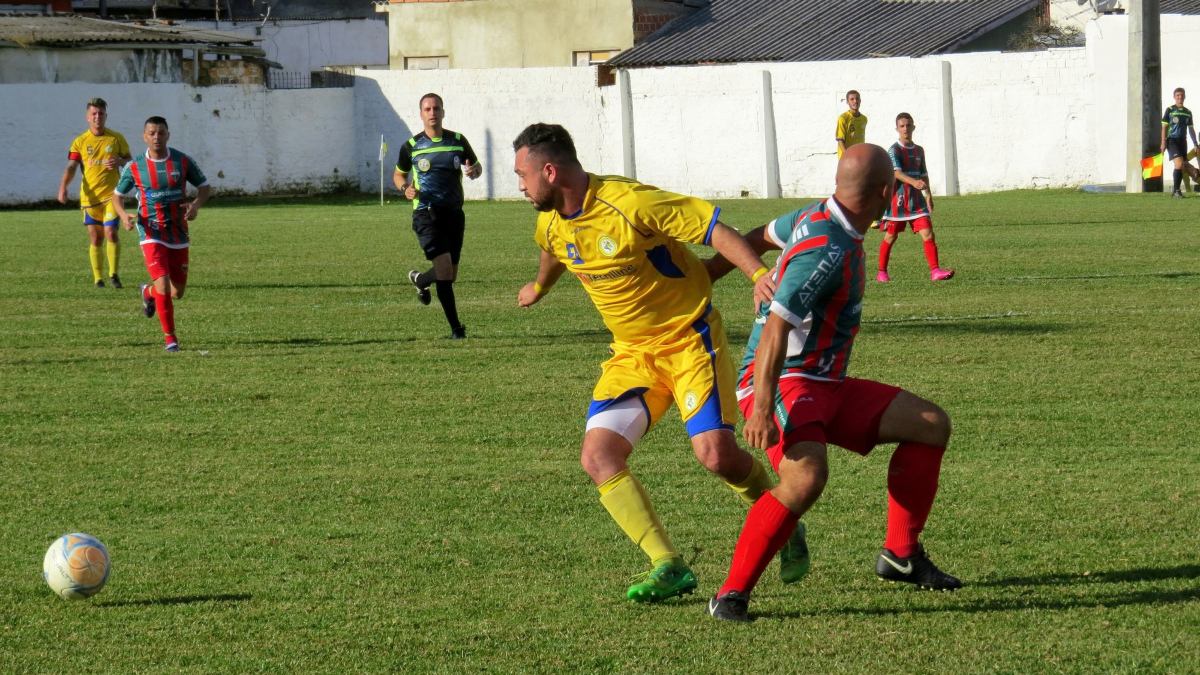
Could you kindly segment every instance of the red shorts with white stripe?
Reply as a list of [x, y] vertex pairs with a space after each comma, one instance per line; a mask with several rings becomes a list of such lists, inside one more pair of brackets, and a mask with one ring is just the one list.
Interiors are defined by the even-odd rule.
[[906, 226], [911, 225], [913, 233], [926, 229], [931, 229], [932, 226], [930, 217], [925, 215], [909, 221], [883, 220], [880, 229], [891, 234], [896, 234], [905, 230]]
[[[776, 415], [776, 423], [780, 431], [780, 442], [766, 451], [772, 465], [777, 470], [786, 449], [798, 443], [809, 441], [825, 444], [831, 443], [862, 455], [868, 454], [878, 442], [880, 421], [887, 408], [902, 389], [897, 387], [869, 380], [851, 378], [838, 382], [821, 381], [800, 377], [785, 377], [779, 380], [779, 396], [782, 402], [782, 409], [787, 411], [787, 420], [782, 420]], [[751, 394], [738, 402], [743, 414], [748, 418], [753, 409], [754, 396]]]
[[141, 245], [142, 252], [145, 259], [146, 267], [152, 281], [168, 275], [176, 285], [181, 286], [186, 285], [188, 272], [189, 248], [172, 248], [153, 242], [148, 242]]

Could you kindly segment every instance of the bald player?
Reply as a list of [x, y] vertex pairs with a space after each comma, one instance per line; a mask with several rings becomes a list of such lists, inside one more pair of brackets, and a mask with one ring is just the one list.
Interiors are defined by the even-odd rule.
[[839, 162], [835, 194], [791, 216], [790, 235], [772, 273], [777, 287], [772, 301], [761, 304], [738, 379], [738, 403], [746, 419], [743, 434], [748, 444], [765, 450], [779, 477], [779, 484], [756, 501], [748, 513], [725, 582], [708, 605], [709, 614], [721, 620], [748, 621], [749, 596], [768, 562], [787, 540], [799, 519], [821, 495], [828, 477], [827, 445], [831, 443], [866, 456], [879, 443], [900, 443], [892, 454], [887, 481], [888, 503], [886, 538], [874, 568], [878, 577], [934, 590], [955, 590], [963, 584], [940, 570], [928, 558], [919, 540], [937, 490], [941, 461], [951, 432], [950, 418], [940, 407], [898, 387], [846, 376], [851, 348], [860, 324], [865, 275], [863, 235], [889, 204], [894, 190], [893, 166], [886, 151], [872, 143], [849, 147]]

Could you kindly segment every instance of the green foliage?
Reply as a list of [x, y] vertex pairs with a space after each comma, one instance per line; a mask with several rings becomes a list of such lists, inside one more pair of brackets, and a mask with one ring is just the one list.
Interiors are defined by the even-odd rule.
[[[871, 568], [883, 534], [888, 447], [865, 459], [835, 449], [829, 489], [807, 518], [814, 569], [800, 585], [783, 587], [771, 567], [751, 603], [760, 620], [746, 628], [706, 618], [703, 604], [723, 578], [744, 513], [739, 501], [695, 463], [673, 412], [640, 445], [632, 460], [677, 544], [692, 554], [701, 592], [657, 607], [623, 600], [627, 579], [647, 564], [605, 515], [577, 459], [582, 418], [608, 335], [575, 281], [566, 278], [540, 305], [520, 311], [514, 297], [536, 266], [531, 209], [522, 203], [468, 204], [468, 243], [456, 293], [470, 339], [452, 342], [437, 305], [420, 307], [405, 275], [421, 262], [404, 205], [357, 201], [214, 203], [193, 226], [191, 286], [175, 312], [184, 352], [163, 354], [157, 321], [142, 318], [135, 288], [145, 277], [135, 241], [123, 234], [123, 291], [92, 289], [77, 211], [0, 212], [0, 495], [0, 672], [492, 671], [681, 672], [1196, 672], [1200, 666], [1200, 566], [1196, 555], [1200, 462], [1197, 452], [1200, 202], [1153, 195], [1090, 195], [1049, 190], [938, 199], [934, 221], [944, 264], [959, 272], [953, 281], [931, 285], [917, 237], [903, 234], [892, 255], [892, 284], [869, 286], [851, 373], [902, 385], [945, 406], [956, 426], [925, 542], [937, 563], [969, 584], [957, 594], [925, 593], [875, 582]], [[67, 603], [52, 596], [39, 579], [43, 551], [57, 535], [82, 529], [106, 542], [115, 566], [107, 588], [90, 602]], [[738, 354], [749, 330], [749, 283], [739, 277], [721, 281], [716, 296]], [[798, 200], [724, 202], [726, 221], [746, 229], [799, 205]], [[873, 262], [880, 233], [871, 231], [867, 244]]]

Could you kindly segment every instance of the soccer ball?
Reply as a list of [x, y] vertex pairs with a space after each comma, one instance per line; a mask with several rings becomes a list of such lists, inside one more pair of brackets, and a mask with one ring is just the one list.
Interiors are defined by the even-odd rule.
[[106, 583], [110, 569], [110, 561], [106, 547], [100, 540], [86, 533], [72, 533], [61, 536], [47, 550], [43, 563], [43, 578], [51, 590], [64, 599], [82, 599], [91, 597], [100, 591]]

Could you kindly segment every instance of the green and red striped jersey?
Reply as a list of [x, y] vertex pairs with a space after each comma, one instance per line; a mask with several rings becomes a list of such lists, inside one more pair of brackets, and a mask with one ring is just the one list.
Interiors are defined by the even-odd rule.
[[769, 312], [778, 315], [791, 326], [781, 377], [801, 377], [829, 381], [845, 380], [853, 341], [860, 325], [865, 269], [862, 235], [849, 224], [832, 197], [776, 219], [771, 226], [774, 236], [790, 229], [790, 235], [773, 271], [777, 287], [773, 300], [762, 305], [750, 336], [739, 376], [738, 399], [753, 393], [753, 372], [755, 353]]
[[168, 148], [168, 156], [161, 160], [150, 159], [147, 153], [128, 163], [124, 168], [116, 188], [116, 193], [125, 197], [136, 189], [138, 201], [137, 229], [141, 243], [152, 242], [159, 243], [171, 248], [185, 248], [189, 246], [188, 224], [184, 218], [186, 199], [186, 182], [198, 188], [207, 184], [207, 179], [191, 157], [173, 148]]

